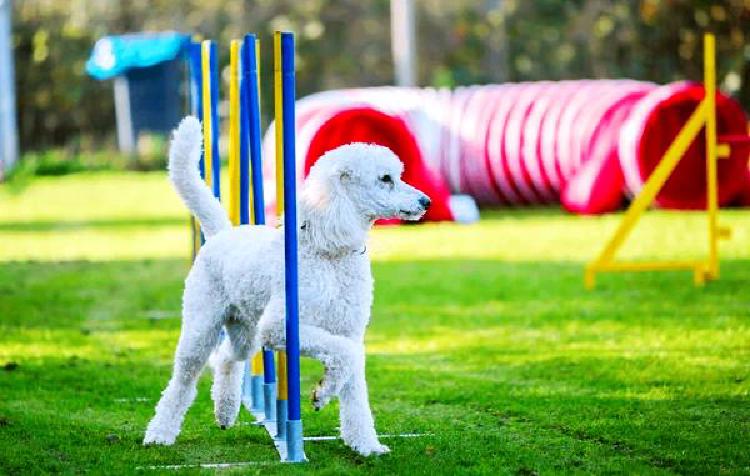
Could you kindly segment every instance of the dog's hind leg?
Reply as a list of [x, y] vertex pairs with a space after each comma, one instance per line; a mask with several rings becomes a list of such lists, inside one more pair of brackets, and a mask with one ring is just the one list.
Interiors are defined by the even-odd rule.
[[212, 293], [203, 286], [190, 286], [192, 275], [188, 280], [184, 301], [182, 330], [175, 355], [173, 374], [156, 407], [156, 413], [148, 425], [144, 439], [144, 444], [159, 444], [172, 445], [180, 431], [185, 413], [195, 398], [197, 380], [211, 353], [218, 343], [224, 313], [217, 303], [212, 303], [210, 297]]
[[245, 319], [238, 320], [230, 319], [225, 325], [227, 335], [212, 359], [214, 370], [214, 379], [211, 391], [214, 407], [216, 421], [223, 429], [234, 425], [240, 409], [243, 372], [245, 363], [254, 347], [253, 342], [255, 338], [255, 325]]
[[364, 349], [363, 345], [360, 349], [360, 358], [354, 360], [353, 364], [357, 366], [353, 371], [350, 378], [342, 387], [339, 395], [340, 403], [340, 430], [342, 438], [346, 444], [364, 456], [372, 454], [382, 454], [390, 451], [388, 447], [380, 443], [376, 433], [373, 416], [370, 407], [365, 372], [365, 364]]

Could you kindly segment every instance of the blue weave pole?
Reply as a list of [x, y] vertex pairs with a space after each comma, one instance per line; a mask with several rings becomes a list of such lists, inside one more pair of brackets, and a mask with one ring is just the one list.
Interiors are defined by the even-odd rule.
[[288, 404], [287, 400], [278, 399], [277, 395], [276, 406], [276, 432], [275, 439], [280, 440], [286, 442], [287, 436], [288, 410]]
[[[239, 199], [240, 207], [240, 224], [245, 225], [250, 224], [250, 169], [249, 146], [249, 131], [250, 127], [248, 109], [246, 106], [246, 82], [244, 79], [244, 74], [240, 74], [240, 148], [239, 158], [240, 176], [240, 195]], [[246, 68], [242, 55], [240, 55], [240, 70], [244, 72]]]
[[[188, 55], [190, 76], [191, 108], [192, 114], [200, 120], [203, 116], [202, 78], [201, 55], [201, 43], [198, 41], [190, 41], [188, 48]], [[205, 180], [205, 167], [203, 151], [201, 147], [201, 155], [199, 161], [199, 171], [202, 180]], [[205, 244], [205, 238], [201, 230], [200, 233], [200, 245]], [[197, 252], [194, 248], [194, 257]], [[193, 233], [195, 233], [195, 227], [193, 226]], [[192, 225], [194, 219], [190, 220]]]
[[[244, 72], [249, 69], [246, 63], [241, 46], [240, 55], [240, 121], [239, 180], [239, 211], [240, 225], [246, 225], [251, 224], [250, 207], [250, 155], [249, 146], [250, 116], [248, 110], [248, 102], [247, 82], [244, 78]], [[245, 366], [243, 381], [243, 401], [248, 409], [252, 412], [259, 412], [264, 410], [263, 391], [263, 377], [259, 375], [252, 375], [250, 362], [248, 361]]]
[[276, 396], [276, 384], [275, 375], [274, 354], [273, 349], [264, 346], [263, 351], [263, 360], [264, 382], [263, 386], [264, 410], [264, 417], [265, 421], [275, 421], [276, 417], [276, 410], [275, 406]]
[[[260, 113], [260, 104], [259, 100], [256, 40], [255, 34], [246, 34], [243, 40], [242, 51], [243, 73], [242, 71], [243, 89], [245, 93], [244, 104], [248, 117], [248, 139], [253, 196], [253, 210], [256, 225], [265, 225], [265, 212], [262, 171]], [[264, 416], [267, 421], [275, 421], [276, 381], [273, 350], [268, 348], [263, 348], [263, 366], [264, 370], [263, 385]]]
[[[190, 87], [191, 97], [191, 113], [199, 119], [203, 117], [202, 79], [201, 58], [201, 43], [193, 41], [189, 44], [188, 51], [189, 66], [191, 83]], [[201, 178], [205, 180], [205, 169], [203, 152], [201, 148], [201, 155], [199, 165]]]
[[[264, 384], [262, 375], [251, 375], [250, 386], [250, 390], [252, 402], [251, 408], [253, 412], [264, 412], [265, 408], [263, 388], [263, 384]], [[248, 372], [249, 374], [250, 365], [251, 364], [247, 364]]]
[[221, 164], [219, 152], [219, 120], [218, 113], [219, 91], [219, 75], [217, 45], [212, 40], [210, 48], [209, 62], [210, 76], [211, 113], [212, 155], [212, 184], [214, 196], [219, 200], [221, 195], [220, 190]]
[[286, 312], [285, 321], [288, 389], [287, 461], [300, 462], [305, 460], [301, 416], [300, 389], [300, 364], [298, 276], [298, 252], [296, 194], [295, 113], [295, 94], [294, 34], [284, 31], [281, 36], [283, 139], [284, 200], [285, 282]]
[[253, 208], [256, 224], [265, 224], [265, 211], [261, 153], [262, 141], [260, 118], [260, 106], [258, 84], [258, 68], [256, 50], [256, 37], [253, 33], [244, 36], [242, 52], [247, 68], [243, 70], [243, 78], [247, 88], [247, 96], [249, 116], [249, 143], [254, 203]]

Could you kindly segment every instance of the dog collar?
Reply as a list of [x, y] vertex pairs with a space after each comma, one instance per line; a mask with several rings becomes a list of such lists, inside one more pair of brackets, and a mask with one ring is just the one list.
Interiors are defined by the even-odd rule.
[[[357, 248], [351, 251], [352, 255], [353, 254], [365, 255], [367, 251], [367, 245], [365, 244], [361, 250]], [[306, 231], [308, 227], [309, 222], [306, 219], [300, 226], [300, 230], [302, 231]], [[324, 254], [328, 254], [333, 255], [330, 253], [322, 253]]]

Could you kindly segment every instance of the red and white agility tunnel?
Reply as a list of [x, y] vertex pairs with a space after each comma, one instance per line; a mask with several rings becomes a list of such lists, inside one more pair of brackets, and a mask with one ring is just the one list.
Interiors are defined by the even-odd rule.
[[[435, 221], [455, 219], [450, 194], [468, 194], [483, 206], [559, 203], [575, 213], [601, 213], [618, 209], [626, 197], [636, 194], [703, 96], [703, 87], [693, 83], [681, 82], [663, 86], [628, 80], [583, 81], [508, 84], [466, 87], [453, 90], [385, 87], [322, 92], [297, 101], [297, 159], [303, 176], [320, 155], [340, 145], [356, 141], [381, 144], [389, 147], [405, 162], [404, 180], [426, 192], [434, 202], [425, 219]], [[665, 208], [690, 209], [705, 207], [705, 139], [699, 135], [657, 197], [656, 203]], [[726, 205], [748, 195], [747, 149], [733, 148], [732, 156], [719, 162], [719, 204]], [[717, 97], [718, 135], [746, 135], [745, 113], [735, 101], [719, 93]], [[273, 126], [265, 137], [266, 153], [273, 151]]]

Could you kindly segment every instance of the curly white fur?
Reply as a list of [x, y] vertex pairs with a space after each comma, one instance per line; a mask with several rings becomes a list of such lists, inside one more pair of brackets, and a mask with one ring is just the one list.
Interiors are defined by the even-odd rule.
[[[373, 280], [365, 244], [368, 231], [377, 218], [419, 219], [430, 204], [425, 194], [401, 181], [402, 162], [386, 147], [357, 143], [343, 146], [324, 154], [311, 169], [301, 192], [299, 208], [300, 352], [324, 363], [325, 375], [313, 393], [313, 405], [319, 410], [334, 397], [340, 397], [340, 432], [345, 443], [363, 455], [380, 454], [390, 450], [377, 439], [366, 386], [364, 337], [372, 304]], [[283, 230], [262, 226], [232, 227], [222, 207], [199, 178], [197, 166], [201, 145], [200, 122], [187, 116], [176, 130], [170, 151], [169, 170], [175, 188], [202, 225], [207, 238], [187, 278], [183, 299], [183, 322], [172, 375], [145, 433], [144, 444], [172, 444], [178, 435], [185, 413], [196, 395], [196, 381], [210, 354], [218, 347], [212, 359], [214, 370], [213, 396], [217, 423], [227, 428], [235, 422], [240, 406], [240, 390], [243, 361], [264, 345], [282, 349], [285, 341]], [[222, 326], [228, 338], [218, 345]]]

